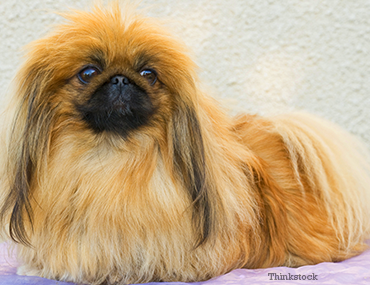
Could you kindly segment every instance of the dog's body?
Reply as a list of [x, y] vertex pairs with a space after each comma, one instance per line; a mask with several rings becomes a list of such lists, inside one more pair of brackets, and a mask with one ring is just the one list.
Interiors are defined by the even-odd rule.
[[[92, 13], [78, 13], [68, 16], [71, 22], [61, 27], [55, 34], [34, 44], [24, 68], [18, 75], [19, 84], [6, 156], [8, 162], [2, 174], [2, 189], [0, 200], [4, 236], [9, 236], [18, 243], [18, 253], [24, 264], [19, 273], [39, 275], [43, 277], [83, 283], [132, 283], [154, 281], [189, 281], [204, 280], [243, 267], [297, 266], [328, 261], [338, 261], [356, 255], [365, 248], [364, 240], [369, 236], [369, 170], [361, 146], [349, 135], [329, 123], [306, 114], [294, 114], [269, 118], [245, 115], [232, 119], [227, 117], [214, 101], [199, 91], [193, 65], [182, 48], [150, 21], [129, 13], [122, 17], [118, 7], [113, 5], [110, 11], [97, 9]], [[117, 86], [121, 86], [119, 98], [109, 101]]]

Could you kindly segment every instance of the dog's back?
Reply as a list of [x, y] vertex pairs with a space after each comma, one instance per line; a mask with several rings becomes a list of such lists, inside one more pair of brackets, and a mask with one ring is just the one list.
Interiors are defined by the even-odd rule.
[[[360, 142], [337, 126], [326, 121], [305, 113], [294, 113], [287, 115], [282, 115], [267, 119], [256, 116], [242, 116], [237, 119], [235, 128], [240, 138], [265, 164], [265, 179], [270, 180], [278, 187], [272, 194], [278, 198], [271, 199], [272, 190], [267, 188], [261, 189], [261, 196], [265, 203], [266, 217], [273, 220], [265, 223], [276, 224], [279, 235], [271, 235], [271, 239], [282, 239], [275, 242], [276, 246], [286, 247], [287, 254], [285, 264], [289, 266], [297, 266], [307, 264], [312, 264], [324, 261], [339, 261], [359, 253], [364, 247], [363, 241], [369, 237], [369, 219], [370, 169], [367, 163], [367, 150]], [[267, 213], [279, 207], [284, 215], [277, 216]]]

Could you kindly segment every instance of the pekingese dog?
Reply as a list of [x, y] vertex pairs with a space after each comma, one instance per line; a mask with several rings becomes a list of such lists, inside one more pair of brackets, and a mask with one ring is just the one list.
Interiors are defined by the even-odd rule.
[[306, 114], [292, 114], [266, 118], [255, 115], [243, 115], [233, 118], [227, 117], [215, 101], [200, 91], [194, 65], [183, 45], [176, 41], [154, 20], [139, 15], [133, 9], [114, 3], [105, 8], [97, 6], [90, 12], [72, 12], [66, 15], [67, 21], [47, 37], [31, 44], [26, 61], [16, 77], [16, 92], [7, 113], [12, 119], [4, 138], [8, 141], [1, 151], [6, 159], [1, 176], [1, 219], [2, 235], [18, 244], [17, 250], [23, 264], [18, 273], [60, 280], [96, 284], [121, 284], [154, 281], [196, 281], [205, 280], [237, 268], [259, 268], [277, 266], [296, 266], [342, 260], [358, 254], [365, 249], [365, 239], [369, 237], [370, 178], [363, 148], [351, 136], [330, 123]]

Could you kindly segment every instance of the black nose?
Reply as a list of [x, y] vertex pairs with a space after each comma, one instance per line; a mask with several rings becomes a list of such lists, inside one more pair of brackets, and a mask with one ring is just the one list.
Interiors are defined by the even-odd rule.
[[114, 85], [127, 85], [131, 82], [130, 81], [127, 77], [121, 75], [117, 75], [111, 78], [111, 83]]

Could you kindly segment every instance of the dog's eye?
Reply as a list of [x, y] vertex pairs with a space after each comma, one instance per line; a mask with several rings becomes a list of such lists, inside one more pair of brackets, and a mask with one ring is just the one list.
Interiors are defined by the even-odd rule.
[[148, 82], [149, 84], [153, 86], [156, 83], [157, 79], [157, 74], [155, 70], [151, 69], [145, 69], [140, 72], [140, 75], [145, 78]]
[[101, 73], [99, 69], [95, 67], [91, 66], [89, 66], [81, 70], [78, 74], [78, 78], [82, 83], [86, 84], [90, 83], [93, 78]]

